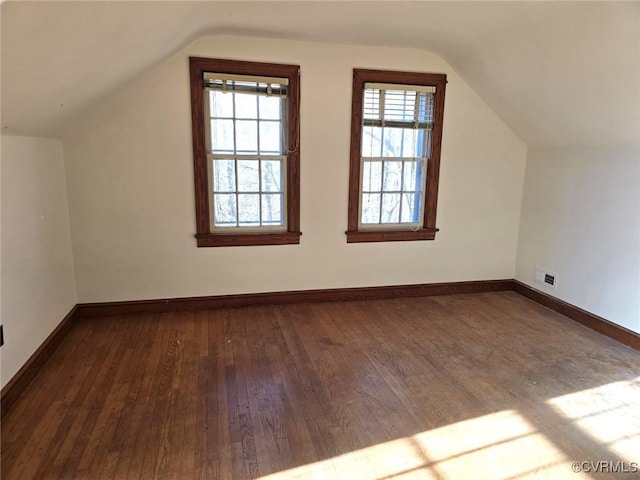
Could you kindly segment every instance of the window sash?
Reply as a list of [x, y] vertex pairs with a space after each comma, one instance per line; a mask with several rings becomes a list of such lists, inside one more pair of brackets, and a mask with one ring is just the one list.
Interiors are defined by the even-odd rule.
[[[398, 226], [414, 230], [422, 228], [424, 224], [424, 213], [428, 162], [428, 158], [398, 157], [361, 157], [360, 168], [360, 177], [359, 194], [360, 198], [358, 212], [358, 229], [362, 231], [382, 230], [387, 229], [397, 230]], [[382, 207], [384, 194], [389, 194], [400, 195], [400, 203], [397, 217], [399, 221], [387, 222], [382, 222]], [[418, 221], [414, 222], [402, 222], [403, 194], [414, 194], [420, 196], [417, 215]], [[384, 189], [384, 180], [385, 162], [397, 162], [402, 164], [398, 189]], [[415, 189], [411, 189], [404, 188], [404, 171], [406, 164], [414, 162], [422, 164], [422, 172], [419, 186]], [[379, 189], [374, 189], [370, 188], [365, 190], [364, 186], [365, 182], [365, 163], [381, 162], [381, 180]], [[378, 223], [366, 222], [363, 221], [364, 202], [364, 196], [370, 194], [379, 194], [378, 217]]]
[[[285, 115], [285, 110], [284, 101], [280, 101], [279, 112], [279, 118], [260, 117], [258, 106], [256, 106], [256, 117], [244, 117], [236, 115], [236, 107], [235, 94], [238, 92], [229, 92], [228, 94], [233, 96], [233, 111], [232, 115], [211, 116], [211, 99], [210, 92], [216, 92], [214, 89], [204, 88], [204, 103], [205, 113], [204, 117], [205, 127], [205, 139], [206, 141], [205, 150], [207, 154], [218, 153], [223, 153], [227, 155], [231, 155], [238, 154], [237, 141], [237, 122], [242, 121], [247, 121], [256, 122], [257, 135], [256, 140], [256, 149], [246, 150], [239, 150], [243, 153], [248, 153], [265, 154], [261, 151], [260, 144], [260, 127], [264, 124], [278, 124], [278, 129], [280, 137], [278, 153], [281, 154], [285, 150], [284, 145], [288, 145], [287, 132], [287, 119]], [[215, 120], [223, 121], [226, 120], [233, 122], [233, 149], [215, 151], [212, 141], [211, 122]], [[272, 154], [275, 150], [269, 151]]]
[[[423, 228], [426, 193], [428, 160], [431, 150], [431, 131], [433, 127], [435, 86], [423, 86], [373, 83], [365, 82], [363, 91], [361, 153], [364, 149], [364, 127], [381, 127], [380, 136], [381, 153], [385, 151], [384, 142], [386, 129], [399, 128], [425, 132], [419, 152], [420, 157], [402, 156], [389, 156], [376, 157], [360, 155], [360, 175], [358, 211], [358, 230], [366, 231], [402, 228], [416, 230]], [[406, 164], [420, 162], [422, 170], [420, 184], [409, 190], [404, 183]], [[371, 169], [374, 162], [380, 162], [380, 188], [365, 190], [365, 167], [368, 162]], [[385, 189], [386, 165], [390, 162], [399, 162], [401, 166], [398, 189]], [[397, 197], [397, 220], [389, 221], [383, 218], [384, 213], [383, 204], [390, 195]], [[377, 215], [378, 222], [365, 222], [365, 199], [376, 196], [379, 203], [374, 210], [374, 219]], [[417, 212], [412, 209], [413, 217], [418, 221], [403, 221], [403, 211], [406, 201], [405, 195], [415, 195], [413, 208], [417, 208]], [[403, 132], [400, 145], [395, 145], [402, 155], [405, 149]]]
[[[282, 232], [287, 231], [287, 187], [286, 183], [287, 155], [240, 155], [208, 154], [207, 159], [209, 170], [209, 190], [210, 232], [215, 233], [264, 232]], [[215, 214], [215, 195], [231, 195], [235, 196], [236, 213], [235, 218], [235, 226], [216, 225]], [[243, 191], [238, 188], [238, 164], [239, 160], [253, 160], [258, 161], [258, 173], [259, 189]], [[230, 190], [214, 190], [215, 160], [234, 160], [234, 188]], [[239, 195], [256, 195], [258, 199], [258, 225], [240, 225], [240, 213], [238, 209]], [[265, 195], [281, 195], [280, 205], [281, 219], [281, 225], [264, 225], [262, 203]], [[265, 160], [277, 161], [281, 162], [280, 171], [280, 190], [265, 190], [262, 178], [262, 167]]]
[[[283, 154], [284, 149], [286, 122], [283, 101], [280, 101], [280, 111], [278, 119], [268, 118], [262, 119], [257, 108], [255, 117], [247, 118], [237, 116], [236, 109], [235, 96], [233, 102], [233, 113], [229, 116], [211, 116], [211, 91], [218, 93], [224, 90], [207, 85], [204, 89], [204, 110], [205, 134], [208, 175], [209, 229], [212, 234], [229, 233], [279, 233], [288, 231], [286, 179], [287, 171], [287, 156]], [[254, 160], [258, 161], [260, 188], [255, 191], [245, 192], [238, 190], [238, 164], [239, 160]], [[235, 188], [230, 191], [218, 192], [214, 190], [214, 179], [215, 165], [214, 160], [228, 159], [234, 161], [234, 174]], [[233, 122], [233, 147], [227, 151], [215, 149], [212, 140], [212, 123], [216, 120], [228, 120]], [[256, 121], [256, 150], [249, 153], [238, 150], [237, 139], [237, 121]], [[233, 195], [235, 204], [235, 225], [226, 225], [216, 224], [216, 195]], [[260, 123], [278, 124], [279, 137], [278, 154], [271, 154], [261, 153], [260, 131]], [[275, 160], [281, 162], [279, 183], [282, 188], [278, 191], [265, 191], [262, 187], [262, 168], [264, 160]], [[257, 212], [258, 216], [257, 225], [241, 225], [241, 223], [254, 223], [252, 222], [241, 222], [239, 207], [240, 195], [256, 195], [258, 200]], [[280, 203], [281, 223], [277, 225], [264, 225], [262, 205], [265, 195], [280, 195]], [[269, 77], [211, 74], [205, 73], [206, 78], [208, 74], [215, 78], [233, 82], [253, 81], [266, 79], [282, 81], [288, 85], [288, 79], [280, 79]], [[225, 94], [234, 95], [239, 93], [259, 96], [260, 92], [243, 92], [233, 89], [228, 89]], [[271, 96], [283, 98], [285, 95], [269, 94]]]

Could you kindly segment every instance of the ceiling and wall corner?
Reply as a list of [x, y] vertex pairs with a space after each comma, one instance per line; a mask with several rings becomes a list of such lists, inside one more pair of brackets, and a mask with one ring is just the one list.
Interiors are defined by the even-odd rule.
[[3, 133], [59, 137], [69, 123], [85, 114], [95, 103], [202, 35], [230, 34], [348, 44], [413, 48], [431, 51], [446, 60], [530, 147], [631, 145], [640, 143], [640, 2], [332, 2], [10, 2], [2, 3], [2, 80]]

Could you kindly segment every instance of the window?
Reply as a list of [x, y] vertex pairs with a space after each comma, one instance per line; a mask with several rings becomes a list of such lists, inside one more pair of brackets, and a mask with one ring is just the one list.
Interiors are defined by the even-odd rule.
[[418, 240], [433, 240], [437, 231], [435, 224], [446, 75], [354, 69], [353, 77], [350, 174], [347, 242], [359, 242]]
[[198, 58], [190, 58], [193, 145], [196, 207], [197, 246], [202, 247], [252, 245], [299, 244], [299, 77], [299, 66]]

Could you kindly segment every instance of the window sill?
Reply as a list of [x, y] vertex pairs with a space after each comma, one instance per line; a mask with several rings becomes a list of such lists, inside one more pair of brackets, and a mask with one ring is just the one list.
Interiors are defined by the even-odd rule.
[[405, 241], [434, 240], [438, 229], [421, 229], [416, 231], [404, 230], [388, 230], [366, 231], [346, 231], [347, 243], [378, 242]]
[[299, 244], [301, 232], [283, 232], [281, 233], [262, 233], [240, 234], [196, 234], [197, 244], [198, 247], [213, 247], [236, 246], [284, 245], [291, 244]]

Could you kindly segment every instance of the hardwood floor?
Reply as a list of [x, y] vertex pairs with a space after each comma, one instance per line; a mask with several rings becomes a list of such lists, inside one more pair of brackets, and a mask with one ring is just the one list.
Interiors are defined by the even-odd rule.
[[571, 321], [512, 292], [263, 307], [177, 313], [141, 314], [80, 320], [2, 423], [2, 479], [234, 479], [267, 477], [273, 480], [317, 478], [377, 479], [431, 478], [435, 479], [580, 478], [639, 478], [640, 458], [640, 353]]

